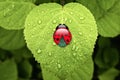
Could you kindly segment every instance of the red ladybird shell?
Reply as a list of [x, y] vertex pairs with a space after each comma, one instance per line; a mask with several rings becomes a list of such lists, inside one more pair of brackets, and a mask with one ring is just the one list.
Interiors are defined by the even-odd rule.
[[71, 42], [72, 37], [71, 33], [68, 28], [65, 24], [62, 24], [58, 25], [53, 35], [54, 42], [61, 47], [65, 47], [67, 45]]

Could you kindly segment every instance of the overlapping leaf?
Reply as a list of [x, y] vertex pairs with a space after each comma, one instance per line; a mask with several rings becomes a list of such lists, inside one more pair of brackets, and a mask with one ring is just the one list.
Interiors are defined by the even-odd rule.
[[90, 9], [91, 11], [94, 15], [96, 19], [98, 28], [99, 34], [105, 37], [114, 37], [120, 34], [120, 20], [119, 22], [120, 16], [120, 8], [119, 10], [120, 6], [120, 0], [108, 0], [110, 1], [104, 0], [75, 0], [81, 3]]
[[29, 13], [35, 6], [32, 2], [35, 2], [35, 0], [1, 0], [0, 3], [0, 26], [1, 26], [6, 29], [20, 29], [24, 28], [24, 24], [26, 17]]
[[99, 80], [115, 80], [115, 77], [118, 76], [119, 72], [120, 73], [117, 69], [113, 68], [110, 69], [103, 73], [104, 74], [99, 75]]
[[0, 79], [1, 80], [17, 80], [17, 68], [15, 62], [11, 60], [7, 60], [4, 62], [0, 63], [0, 76], [1, 74]]
[[18, 49], [24, 46], [25, 44], [24, 38], [23, 35], [23, 30], [7, 30], [0, 27], [0, 48], [8, 50], [11, 50]]

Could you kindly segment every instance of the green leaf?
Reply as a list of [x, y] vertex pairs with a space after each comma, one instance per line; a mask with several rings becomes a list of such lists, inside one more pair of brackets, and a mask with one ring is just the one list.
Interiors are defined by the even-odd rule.
[[18, 63], [24, 59], [28, 59], [32, 57], [33, 57], [31, 52], [29, 51], [27, 47], [23, 47], [23, 48], [15, 50], [12, 50], [11, 52], [13, 55], [16, 61], [17, 63], [18, 61]]
[[107, 71], [100, 75], [99, 74], [99, 79], [102, 80], [115, 80], [115, 77], [118, 76], [119, 72], [120, 73], [117, 69], [113, 68], [112, 68]]
[[53, 0], [36, 0], [36, 4], [48, 3], [52, 1]]
[[[72, 3], [66, 4], [63, 8], [61, 5], [54, 3], [50, 3], [46, 4], [43, 4], [33, 9], [28, 16], [25, 23], [25, 29], [24, 34], [25, 32], [25, 38], [28, 46], [34, 55], [35, 59], [40, 63], [42, 68], [44, 80], [51, 80], [51, 78], [54, 80], [66, 80], [64, 79], [73, 80], [89, 80], [92, 78], [93, 70], [93, 63], [91, 57], [96, 39], [97, 39], [97, 30], [95, 21], [93, 16], [87, 8], [78, 3]], [[72, 40], [70, 44], [63, 48], [58, 46], [59, 45], [55, 45], [53, 38], [53, 34], [56, 28], [59, 24], [66, 24], [69, 28], [69, 29], [72, 34]], [[49, 76], [48, 74], [49, 72]]]
[[25, 60], [21, 62], [21, 64], [20, 62], [18, 66], [19, 72], [19, 76], [23, 78], [27, 78], [26, 79], [31, 77], [32, 71], [32, 66], [29, 62], [28, 60]]
[[81, 3], [86, 6], [86, 7], [90, 9], [91, 13], [92, 12], [96, 19], [98, 27], [98, 30], [99, 34], [105, 37], [114, 37], [120, 34], [120, 21], [119, 23], [120, 15], [120, 8], [119, 10], [120, 4], [120, 0], [108, 0], [110, 1], [104, 0], [75, 0]]
[[66, 3], [74, 2], [76, 0], [65, 0]]
[[14, 54], [12, 55], [21, 56], [24, 57], [22, 58], [28, 59], [32, 57], [32, 53], [30, 52], [26, 46], [24, 47], [23, 47], [20, 49], [10, 51]]
[[10, 0], [12, 1], [0, 1], [0, 26], [1, 26], [6, 29], [23, 29], [24, 27], [24, 25], [26, 17], [29, 13], [35, 6], [32, 2], [31, 4], [31, 0], [28, 2], [28, 0], [24, 2], [25, 1]]
[[114, 6], [114, 5], [117, 0], [108, 0], [110, 1], [104, 0], [96, 0], [99, 5], [99, 7], [100, 7], [106, 11], [110, 9], [110, 8]]
[[106, 68], [104, 69], [114, 67], [118, 64], [119, 60], [119, 53], [117, 49], [115, 48], [105, 48], [103, 49], [99, 49], [99, 50], [95, 58], [95, 62], [99, 68]]
[[104, 37], [99, 37], [98, 42], [99, 49], [100, 48], [106, 48], [111, 46], [111, 42], [109, 38]]
[[17, 70], [15, 62], [12, 60], [7, 60], [4, 62], [0, 63], [0, 80], [17, 80]]
[[9, 1], [20, 2], [30, 2], [35, 3], [37, 1], [35, 0], [0, 0], [0, 2]]
[[89, 10], [90, 8], [90, 10], [93, 14], [96, 20], [103, 15], [103, 10], [99, 5], [98, 0], [75, 0], [78, 2], [82, 4], [88, 8]]
[[25, 43], [23, 35], [23, 30], [7, 30], [0, 27], [0, 48], [4, 49], [9, 50], [17, 49], [22, 47], [26, 44]]
[[0, 60], [3, 61], [6, 59], [6, 55], [7, 51], [0, 49]]
[[113, 67], [117, 65], [119, 61], [119, 53], [117, 49], [115, 48], [109, 48], [105, 50], [103, 54], [104, 58], [104, 62], [107, 64], [109, 65], [107, 66], [113, 66]]

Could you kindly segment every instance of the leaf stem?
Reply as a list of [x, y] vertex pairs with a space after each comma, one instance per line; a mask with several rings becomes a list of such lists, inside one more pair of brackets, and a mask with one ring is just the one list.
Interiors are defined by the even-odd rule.
[[60, 0], [61, 5], [64, 6], [65, 4], [65, 0]]

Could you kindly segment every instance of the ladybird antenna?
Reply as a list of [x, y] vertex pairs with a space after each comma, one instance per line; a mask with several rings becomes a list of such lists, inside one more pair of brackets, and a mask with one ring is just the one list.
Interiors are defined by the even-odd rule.
[[56, 28], [56, 31], [58, 29], [60, 25], [61, 25], [63, 24], [59, 24]]
[[69, 30], [68, 26], [66, 24], [62, 24], [65, 25], [68, 30]]

